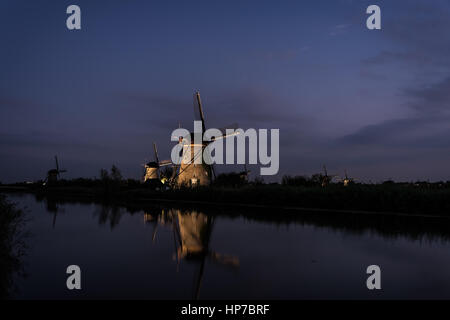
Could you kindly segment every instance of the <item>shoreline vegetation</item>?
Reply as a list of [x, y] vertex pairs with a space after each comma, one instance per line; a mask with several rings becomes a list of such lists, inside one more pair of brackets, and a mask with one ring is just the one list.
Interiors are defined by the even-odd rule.
[[[144, 183], [132, 179], [124, 180], [117, 169], [110, 175], [102, 169], [100, 179], [86, 179], [60, 180], [51, 185], [45, 185], [40, 181], [33, 183], [19, 183], [7, 185], [0, 185], [0, 193], [33, 193], [40, 197], [48, 196], [56, 199], [67, 200], [89, 200], [95, 202], [114, 202], [123, 204], [168, 202], [183, 203], [188, 205], [231, 206], [258, 209], [272, 209], [272, 214], [277, 214], [275, 209], [299, 211], [371, 214], [409, 215], [450, 217], [450, 182], [429, 182], [399, 183], [388, 181], [378, 184], [366, 184], [351, 182], [347, 184], [341, 183], [332, 183], [323, 175], [284, 177], [281, 184], [275, 183], [267, 184], [260, 180], [248, 182], [238, 173], [220, 174], [211, 186], [204, 187], [183, 187], [171, 188], [157, 180]], [[323, 180], [328, 182], [324, 187]]]
[[25, 247], [22, 236], [24, 236], [23, 227], [25, 222], [22, 210], [17, 209], [15, 205], [7, 200], [4, 195], [0, 195], [0, 299], [6, 299], [11, 298], [12, 292], [14, 291], [13, 278], [15, 274], [22, 274], [22, 264], [21, 259], [25, 252]]

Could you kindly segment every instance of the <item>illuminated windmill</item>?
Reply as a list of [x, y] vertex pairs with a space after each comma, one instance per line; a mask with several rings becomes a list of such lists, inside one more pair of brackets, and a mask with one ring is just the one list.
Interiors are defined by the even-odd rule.
[[356, 179], [348, 177], [347, 170], [345, 170], [345, 177], [343, 178], [341, 178], [341, 182], [342, 182], [344, 186], [348, 186], [355, 183]]
[[169, 160], [165, 160], [160, 162], [159, 159], [157, 150], [156, 143], [153, 143], [154, 153], [155, 157], [155, 161], [148, 162], [148, 163], [144, 165], [145, 171], [144, 178], [144, 182], [146, 182], [150, 180], [158, 180], [160, 179], [159, 172], [160, 167], [166, 166], [171, 164], [173, 163]]
[[57, 182], [59, 178], [61, 173], [64, 173], [68, 171], [64, 169], [60, 170], [57, 156], [55, 156], [56, 168], [54, 169], [52, 169], [47, 172], [47, 176], [44, 182], [44, 184], [53, 184]]
[[[219, 139], [226, 138], [225, 128], [221, 130], [222, 134], [220, 136], [214, 137], [207, 141], [203, 139], [203, 134], [206, 130], [205, 119], [201, 102], [200, 93], [196, 92], [194, 95], [194, 113], [198, 107], [199, 116], [202, 124], [202, 133], [190, 133], [190, 139], [188, 139], [181, 137], [179, 141], [183, 146], [181, 159], [182, 159], [177, 175], [175, 176], [177, 185], [180, 186], [205, 186], [210, 184], [215, 173], [213, 165], [209, 165], [204, 162], [203, 153], [204, 149], [211, 143]], [[195, 134], [202, 135], [196, 139], [195, 139]], [[201, 141], [200, 144], [195, 144], [196, 140]], [[234, 133], [229, 136], [237, 134], [238, 133]]]

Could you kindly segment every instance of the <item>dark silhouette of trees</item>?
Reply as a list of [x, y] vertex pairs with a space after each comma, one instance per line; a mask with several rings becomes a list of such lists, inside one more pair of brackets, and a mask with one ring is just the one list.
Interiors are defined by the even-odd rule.
[[247, 184], [247, 182], [245, 178], [242, 174], [234, 172], [230, 172], [232, 173], [223, 173], [218, 175], [214, 181], [213, 185], [217, 186], [236, 187], [240, 187]]
[[111, 173], [110, 176], [112, 180], [118, 182], [118, 181], [122, 181], [123, 179], [121, 172], [114, 164], [111, 169]]
[[22, 230], [24, 222], [23, 212], [7, 201], [3, 195], [0, 195], [0, 299], [10, 298], [13, 287], [13, 278], [14, 274], [20, 273], [22, 266], [21, 258], [24, 254], [26, 248], [22, 238], [24, 234]]
[[106, 181], [110, 179], [108, 171], [104, 169], [101, 169], [100, 172], [100, 178], [102, 181]]

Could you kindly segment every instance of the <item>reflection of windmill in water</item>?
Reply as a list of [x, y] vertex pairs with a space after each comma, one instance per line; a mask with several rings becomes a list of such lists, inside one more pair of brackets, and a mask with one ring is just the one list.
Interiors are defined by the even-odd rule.
[[64, 173], [68, 171], [64, 169], [60, 170], [57, 156], [55, 156], [56, 168], [54, 169], [52, 169], [47, 172], [47, 176], [44, 182], [44, 185], [49, 184], [47, 185], [55, 184], [58, 180], [60, 176], [61, 173]]
[[166, 214], [165, 210], [163, 209], [155, 209], [151, 211], [154, 213], [146, 212], [144, 214], [144, 223], [147, 224], [153, 224], [152, 241], [154, 243], [155, 243], [159, 225], [160, 226], [165, 226], [171, 228], [172, 226], [172, 215], [170, 214]]
[[111, 230], [116, 227], [119, 223], [122, 216], [123, 212], [119, 206], [115, 205], [111, 205], [103, 204], [104, 205], [99, 205], [94, 212], [94, 215], [98, 216], [98, 221], [99, 225], [103, 225], [107, 223], [109, 223]]
[[[194, 297], [198, 299], [206, 263], [206, 259], [218, 264], [235, 268], [239, 266], [239, 259], [236, 257], [217, 253], [210, 248], [210, 244], [211, 236], [214, 224], [214, 217], [195, 211], [185, 212], [178, 210], [169, 210], [166, 215], [163, 210], [161, 219], [155, 220], [171, 226], [173, 233], [175, 248], [175, 256], [177, 263], [177, 271], [182, 260], [190, 263], [194, 263], [200, 265], [195, 279], [194, 290]], [[153, 240], [156, 234], [154, 230]]]
[[58, 202], [52, 197], [51, 196], [47, 196], [45, 201], [46, 203], [46, 208], [48, 212], [53, 213], [53, 218], [52, 227], [55, 228], [56, 224], [57, 217], [58, 213], [64, 213], [64, 209], [62, 209], [58, 206]]
[[[203, 140], [203, 134], [206, 130], [205, 119], [199, 92], [196, 92], [194, 96], [194, 114], [198, 107], [198, 111], [202, 126], [202, 133], [191, 133], [190, 138], [184, 137], [180, 137], [179, 141], [183, 146], [182, 154], [181, 158], [182, 160], [175, 178], [178, 185], [180, 186], [184, 185], [189, 186], [202, 186], [209, 185], [215, 175], [215, 171], [213, 165], [206, 164], [203, 160], [203, 151], [209, 144], [217, 140], [222, 139], [227, 137], [224, 129], [221, 130], [221, 134], [208, 140]], [[196, 140], [201, 141], [201, 144], [195, 144]], [[228, 127], [231, 129], [233, 127], [237, 127], [237, 125]], [[201, 135], [196, 139], [195, 135]]]
[[160, 181], [160, 168], [164, 166], [170, 165], [172, 164], [171, 160], [165, 160], [160, 162], [159, 159], [157, 150], [156, 143], [153, 143], [155, 161], [149, 162], [148, 163], [144, 165], [145, 170], [144, 177], [144, 182], [146, 182], [152, 180], [156, 181]]

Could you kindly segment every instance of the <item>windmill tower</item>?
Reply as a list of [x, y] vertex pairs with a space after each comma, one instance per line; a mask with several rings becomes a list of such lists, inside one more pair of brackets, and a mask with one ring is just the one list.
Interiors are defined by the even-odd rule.
[[325, 165], [323, 165], [324, 175], [322, 177], [321, 186], [323, 187], [327, 187], [331, 182], [337, 175], [329, 175], [327, 169]]
[[60, 170], [57, 156], [55, 156], [56, 168], [54, 169], [52, 169], [47, 172], [47, 176], [44, 182], [44, 184], [55, 184], [58, 180], [60, 176], [61, 173], [64, 173], [68, 171], [64, 169]]
[[156, 143], [153, 143], [154, 153], [155, 157], [155, 161], [148, 162], [148, 163], [144, 165], [145, 170], [144, 177], [144, 182], [146, 182], [150, 180], [158, 180], [160, 179], [159, 172], [159, 168], [163, 166], [167, 166], [173, 163], [169, 160], [165, 160], [160, 162], [159, 160]]
[[[203, 139], [203, 134], [206, 130], [205, 119], [200, 94], [201, 93], [197, 92], [194, 95], [194, 112], [197, 108], [202, 125], [202, 133], [190, 133], [190, 139], [180, 138], [180, 142], [183, 146], [182, 155], [182, 159], [176, 181], [178, 186], [206, 186], [210, 184], [214, 176], [215, 178], [215, 171], [213, 165], [206, 164], [203, 160], [203, 151], [209, 144], [219, 139], [222, 139], [228, 136], [224, 133], [218, 137], [213, 137], [207, 141]], [[196, 140], [201, 141], [201, 144], [195, 144]], [[195, 139], [195, 135], [202, 135], [197, 139]]]

